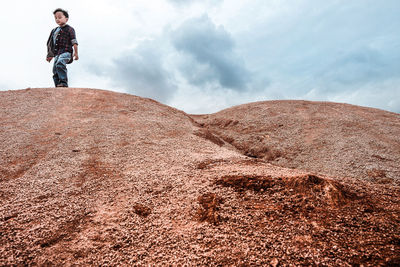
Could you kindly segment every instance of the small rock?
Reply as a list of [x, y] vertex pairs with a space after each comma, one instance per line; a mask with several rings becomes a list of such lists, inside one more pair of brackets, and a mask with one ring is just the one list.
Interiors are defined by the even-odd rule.
[[279, 260], [277, 258], [273, 258], [275, 259], [271, 260], [271, 263], [272, 267], [277, 267], [279, 264]]

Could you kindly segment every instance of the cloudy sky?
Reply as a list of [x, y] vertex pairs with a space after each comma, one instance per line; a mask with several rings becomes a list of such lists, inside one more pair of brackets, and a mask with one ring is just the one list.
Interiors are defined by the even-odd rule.
[[296, 99], [342, 102], [400, 112], [400, 0], [394, 0], [155, 0], [70, 0], [66, 1], [50, 0], [16, 0], [1, 4], [0, 25], [2, 57], [0, 63], [0, 90], [7, 90], [54, 86], [52, 79], [52, 63], [45, 62], [47, 38], [52, 28], [56, 27], [52, 11], [58, 7], [66, 8], [70, 14], [69, 24], [75, 28], [79, 45], [80, 60], [68, 66], [70, 87], [98, 88], [148, 97], [190, 113], [211, 113], [234, 105], [261, 100]]

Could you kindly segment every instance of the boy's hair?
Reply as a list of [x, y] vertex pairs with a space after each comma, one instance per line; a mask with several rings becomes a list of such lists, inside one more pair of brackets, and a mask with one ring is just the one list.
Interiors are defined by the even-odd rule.
[[63, 9], [59, 8], [57, 8], [53, 13], [54, 16], [57, 12], [62, 12], [66, 18], [69, 18], [69, 15], [67, 11]]

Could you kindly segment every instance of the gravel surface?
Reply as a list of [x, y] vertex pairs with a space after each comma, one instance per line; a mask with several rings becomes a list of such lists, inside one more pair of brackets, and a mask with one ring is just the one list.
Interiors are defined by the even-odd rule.
[[292, 101], [254, 103], [207, 115], [191, 115], [149, 99], [101, 90], [71, 88], [65, 89], [43, 88], [0, 92], [0, 265], [49, 265], [53, 266], [126, 265], [275, 266], [298, 265], [354, 266], [400, 265], [400, 190], [399, 186], [400, 114], [341, 104]]

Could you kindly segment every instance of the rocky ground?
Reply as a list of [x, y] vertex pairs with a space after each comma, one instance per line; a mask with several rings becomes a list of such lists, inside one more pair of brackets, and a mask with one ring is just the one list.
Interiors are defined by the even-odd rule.
[[152, 100], [108, 91], [72, 88], [64, 89], [47, 88], [0, 92], [0, 265], [212, 265], [252, 266], [257, 265], [395, 266], [400, 264], [400, 121], [400, 114], [342, 104], [296, 101], [272, 101], [247, 104], [208, 115], [190, 115]]

